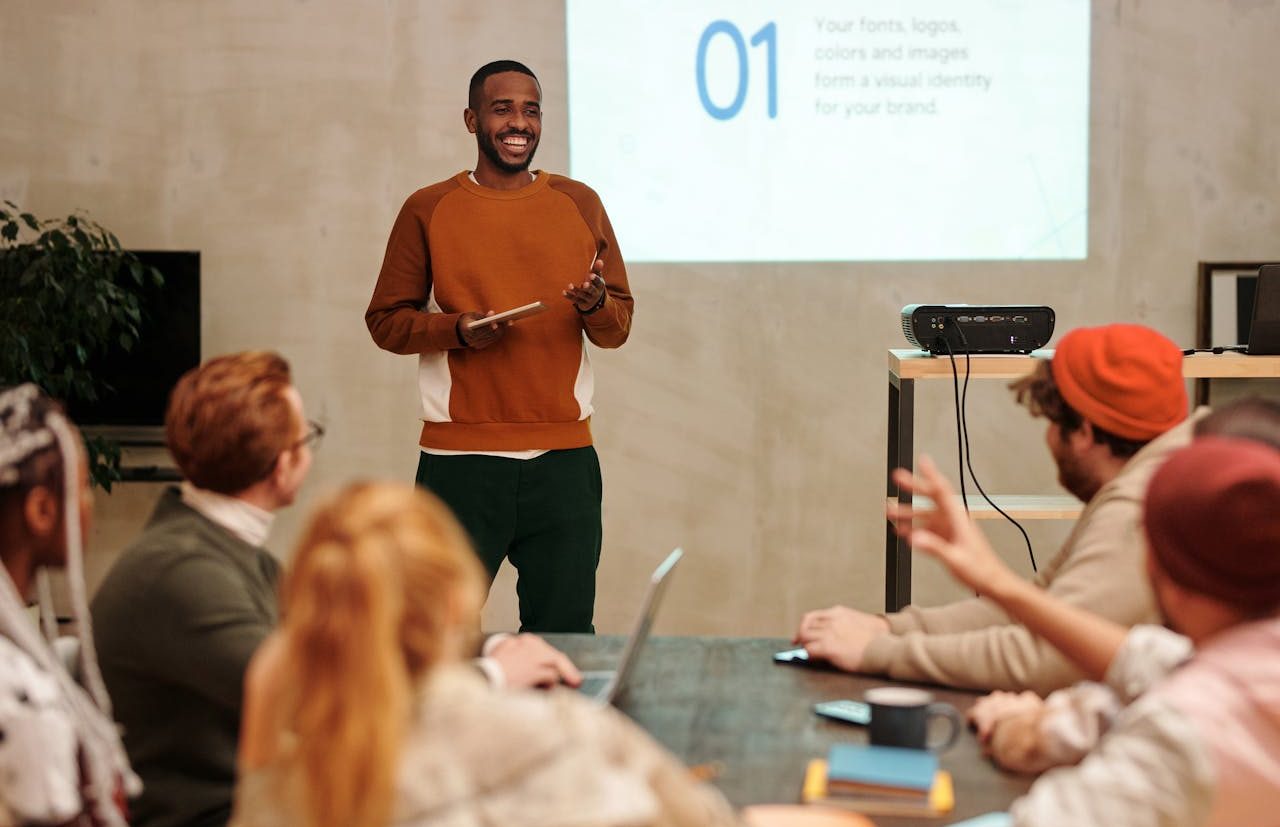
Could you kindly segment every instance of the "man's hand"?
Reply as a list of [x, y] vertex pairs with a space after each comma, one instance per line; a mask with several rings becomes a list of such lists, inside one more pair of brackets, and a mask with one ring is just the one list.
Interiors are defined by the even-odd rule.
[[591, 265], [589, 277], [580, 284], [569, 284], [562, 294], [572, 303], [579, 312], [587, 312], [596, 307], [605, 293], [606, 285], [601, 274], [605, 263], [600, 259], [595, 259]]
[[871, 640], [889, 632], [889, 623], [884, 618], [841, 606], [809, 612], [804, 615], [793, 641], [806, 649], [811, 657], [826, 660], [842, 670], [853, 672], [859, 671], [864, 651]]
[[967, 717], [970, 723], [975, 729], [979, 741], [985, 744], [989, 741], [996, 727], [1008, 719], [1030, 713], [1040, 714], [1044, 708], [1044, 701], [1032, 691], [1025, 691], [1018, 693], [1003, 691], [996, 691], [980, 699], [968, 710]]
[[494, 323], [487, 325], [482, 325], [473, 329], [468, 328], [468, 322], [494, 315], [496, 311], [490, 310], [484, 313], [476, 311], [464, 313], [458, 319], [456, 328], [459, 339], [469, 348], [479, 350], [486, 348], [501, 339], [509, 323]]
[[886, 513], [899, 535], [907, 538], [914, 550], [921, 551], [941, 561], [957, 580], [980, 594], [989, 595], [998, 590], [1000, 586], [1019, 579], [994, 552], [986, 538], [971, 520], [948, 482], [941, 474], [928, 456], [920, 456], [919, 475], [913, 475], [901, 467], [893, 472], [893, 481], [904, 491], [929, 497], [934, 503], [933, 510], [918, 512], [893, 500], [888, 506]]
[[508, 686], [516, 688], [549, 687], [561, 683], [576, 687], [581, 684], [582, 676], [570, 659], [537, 636], [525, 633], [507, 638], [496, 644], [487, 655], [501, 666]]

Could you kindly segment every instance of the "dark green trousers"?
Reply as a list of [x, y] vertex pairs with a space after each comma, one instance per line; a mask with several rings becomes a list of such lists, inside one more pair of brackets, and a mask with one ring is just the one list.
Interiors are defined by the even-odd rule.
[[601, 511], [602, 486], [598, 456], [593, 447], [551, 451], [530, 461], [478, 455], [441, 456], [421, 453], [416, 482], [442, 499], [451, 508], [467, 532], [492, 581], [505, 558], [516, 568], [521, 631], [593, 633], [595, 578], [602, 542]]

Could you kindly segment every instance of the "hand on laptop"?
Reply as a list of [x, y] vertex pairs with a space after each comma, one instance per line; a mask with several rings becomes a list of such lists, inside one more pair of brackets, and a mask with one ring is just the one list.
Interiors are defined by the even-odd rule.
[[855, 672], [860, 669], [863, 653], [871, 640], [890, 631], [888, 623], [883, 617], [862, 612], [844, 606], [838, 606], [809, 612], [804, 615], [792, 642], [802, 645], [809, 653], [811, 657], [824, 660], [845, 671]]
[[517, 688], [548, 687], [562, 683], [576, 687], [582, 682], [582, 675], [569, 658], [536, 635], [524, 633], [506, 638], [495, 645], [487, 654], [501, 666], [508, 686]]

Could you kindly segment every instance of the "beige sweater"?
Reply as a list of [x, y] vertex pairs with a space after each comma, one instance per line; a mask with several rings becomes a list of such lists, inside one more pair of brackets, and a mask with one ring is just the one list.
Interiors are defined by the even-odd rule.
[[[908, 607], [887, 617], [891, 633], [874, 639], [863, 654], [862, 671], [886, 674], [894, 679], [924, 681], [965, 688], [997, 690], [1032, 690], [1042, 695], [1082, 680], [1082, 674], [1051, 646], [1012, 620], [992, 602], [982, 597], [933, 608]], [[1200, 412], [1151, 442], [1131, 458], [1116, 478], [1105, 484], [1087, 505], [1060, 551], [1040, 572], [1035, 582], [1059, 599], [1125, 625], [1159, 622], [1144, 567], [1144, 544], [1141, 527], [1141, 502], [1152, 474], [1168, 455], [1189, 442], [1194, 421], [1204, 414]]]
[[[407, 732], [400, 768], [391, 827], [553, 827], [720, 827], [739, 823], [731, 808], [714, 788], [694, 780], [685, 767], [630, 721], [611, 708], [598, 706], [570, 689], [546, 692], [493, 690], [471, 669], [446, 667], [428, 681]], [[290, 784], [278, 771], [266, 769], [244, 775], [238, 784], [232, 827], [298, 827], [300, 807], [280, 790]]]

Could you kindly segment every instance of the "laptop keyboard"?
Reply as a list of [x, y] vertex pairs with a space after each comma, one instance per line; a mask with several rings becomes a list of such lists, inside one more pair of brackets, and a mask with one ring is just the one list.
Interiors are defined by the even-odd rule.
[[590, 697], [598, 697], [604, 690], [612, 678], [612, 675], [598, 675], [585, 677], [582, 683], [578, 688], [579, 692]]

